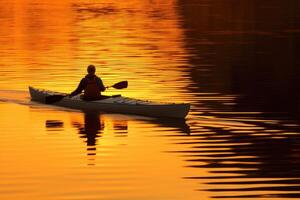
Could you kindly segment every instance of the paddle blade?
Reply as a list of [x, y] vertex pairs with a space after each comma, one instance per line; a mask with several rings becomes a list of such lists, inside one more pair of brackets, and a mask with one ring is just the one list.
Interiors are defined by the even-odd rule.
[[121, 81], [121, 82], [114, 84], [112, 87], [116, 89], [121, 89], [129, 87], [128, 86], [128, 81]]
[[66, 96], [64, 95], [49, 95], [51, 96], [46, 96], [45, 99], [45, 103], [47, 104], [51, 104], [57, 102], [61, 100]]

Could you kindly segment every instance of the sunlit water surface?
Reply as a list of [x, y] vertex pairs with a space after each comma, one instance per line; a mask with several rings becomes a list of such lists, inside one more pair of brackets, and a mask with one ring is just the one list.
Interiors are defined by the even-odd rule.
[[[269, 35], [264, 32], [231, 32], [227, 30], [205, 32], [210, 26], [192, 30], [206, 19], [222, 18], [213, 15], [213, 8], [219, 8], [222, 3], [215, 5], [209, 1], [192, 1], [192, 5], [173, 0], [155, 1], [138, 0], [120, 1], [111, 1], [67, 0], [63, 1], [13, 0], [8, 2], [0, 0], [1, 5], [0, 10], [0, 78], [0, 199], [87, 200], [92, 199], [135, 200], [158, 200], [239, 199], [249, 199], [262, 198], [279, 199], [300, 198], [299, 124], [285, 115], [256, 109], [236, 109], [237, 102], [241, 95], [228, 92], [228, 83], [231, 79], [222, 74], [228, 74], [228, 70], [213, 72], [220, 66], [228, 66], [228, 51], [216, 51], [217, 47], [227, 43], [227, 35], [238, 35], [240, 44], [250, 44], [249, 35]], [[128, 89], [116, 91], [112, 89], [105, 93], [168, 102], [188, 102], [192, 104], [192, 109], [186, 120], [180, 121], [104, 113], [92, 114], [50, 106], [41, 105], [30, 101], [27, 91], [28, 85], [71, 93], [85, 73], [88, 64], [95, 64], [106, 86], [124, 80], [130, 81]], [[203, 17], [189, 27], [189, 17], [196, 13], [186, 14], [185, 7], [199, 9]], [[230, 49], [233, 57], [244, 55], [236, 55], [234, 49]], [[222, 59], [210, 59], [219, 54]], [[248, 41], [243, 43], [242, 37]]]

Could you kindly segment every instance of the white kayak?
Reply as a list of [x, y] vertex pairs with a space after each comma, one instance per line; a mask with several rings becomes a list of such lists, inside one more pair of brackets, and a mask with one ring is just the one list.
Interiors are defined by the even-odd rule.
[[[107, 112], [127, 114], [133, 114], [147, 116], [155, 117], [180, 118], [185, 118], [188, 113], [190, 108], [190, 104], [184, 103], [177, 104], [175, 103], [162, 103], [131, 98], [125, 97], [120, 96], [122, 95], [111, 96], [107, 96], [107, 98], [101, 100], [91, 101], [85, 101], [80, 98], [80, 94], [71, 98], [69, 97], [61, 98], [63, 99], [52, 104], [55, 105], [74, 109], [78, 109], [86, 111], [101, 112]], [[38, 102], [45, 103], [46, 97], [53, 95], [67, 95], [64, 93], [56, 92], [47, 90], [39, 89], [33, 87], [29, 87], [29, 91], [31, 96], [31, 99]]]

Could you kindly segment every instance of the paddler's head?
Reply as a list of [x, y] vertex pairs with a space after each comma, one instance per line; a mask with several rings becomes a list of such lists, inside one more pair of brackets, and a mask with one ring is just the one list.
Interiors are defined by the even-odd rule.
[[89, 75], [94, 75], [96, 71], [96, 67], [94, 65], [90, 65], [87, 67], [87, 71]]

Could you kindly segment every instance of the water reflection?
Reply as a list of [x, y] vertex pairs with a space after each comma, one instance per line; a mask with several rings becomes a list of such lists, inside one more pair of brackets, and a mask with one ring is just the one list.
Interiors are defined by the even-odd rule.
[[222, 103], [217, 109], [241, 111], [251, 111], [284, 112], [299, 116], [299, 92], [300, 87], [299, 76], [299, 56], [295, 56], [299, 50], [300, 34], [299, 30], [300, 26], [299, 5], [298, 1], [294, 0], [270, 2], [271, 1], [259, 1], [253, 0], [236, 2], [235, 0], [221, 1], [184, 1], [180, 0], [178, 9], [183, 17], [182, 24], [187, 37], [186, 44], [189, 51], [190, 70], [190, 76], [194, 83], [190, 85], [189, 89], [194, 93], [204, 92], [207, 93], [217, 93], [216, 97], [231, 94], [237, 95], [233, 104], [225, 106]]
[[[300, 137], [299, 122], [290, 121], [285, 117], [292, 114], [299, 115], [299, 51], [299, 4], [297, 0], [283, 1], [261, 1], [251, 0], [245, 1], [227, 0], [187, 1], [179, 0], [151, 1], [134, 0], [123, 2], [110, 0], [101, 2], [81, 0], [75, 1], [45, 1], [31, 0], [2, 2], [4, 6], [0, 7], [0, 20], [4, 28], [0, 29], [1, 75], [0, 88], [26, 91], [29, 84], [45, 88], [68, 92], [73, 88], [86, 69], [82, 67], [92, 63], [99, 65], [106, 85], [111, 85], [117, 80], [130, 80], [131, 86], [121, 95], [164, 101], [184, 101], [191, 102], [193, 106], [188, 121], [165, 121], [154, 119], [124, 119], [114, 118], [110, 124], [103, 115], [85, 113], [83, 122], [72, 122], [79, 136], [85, 143], [88, 158], [91, 164], [95, 164], [104, 136], [111, 134], [119, 139], [129, 139], [128, 135], [141, 134], [140, 138], [128, 142], [133, 147], [131, 154], [123, 153], [127, 148], [122, 148], [123, 165], [112, 172], [110, 167], [104, 168], [106, 177], [120, 179], [114, 175], [124, 169], [144, 170], [140, 164], [148, 161], [143, 159], [138, 165], [128, 167], [128, 155], [135, 155], [148, 153], [144, 147], [175, 149], [177, 154], [183, 154], [186, 159], [184, 171], [200, 171], [207, 170], [208, 174], [202, 173], [184, 176], [187, 181], [198, 181], [200, 185], [197, 189], [208, 192], [213, 198], [299, 198], [299, 141]], [[26, 123], [24, 130], [30, 129], [30, 124], [38, 125], [41, 120], [42, 130], [34, 128], [31, 135], [16, 143], [15, 138], [20, 138], [19, 130], [12, 129], [16, 121], [6, 121], [15, 114], [9, 109], [2, 108], [1, 113], [6, 113], [1, 119], [3, 130], [3, 145], [2, 151], [9, 150], [10, 158], [20, 158], [8, 161], [12, 166], [4, 166], [4, 171], [15, 174], [16, 161], [25, 157], [12, 151], [28, 139], [43, 135], [38, 131], [51, 130], [59, 130], [66, 134], [52, 135], [37, 145], [30, 140], [26, 144], [36, 147], [34, 151], [27, 150], [28, 155], [36, 155], [36, 149], [43, 149], [40, 154], [47, 152], [55, 164], [74, 162], [72, 167], [63, 168], [72, 171], [82, 159], [76, 141], [68, 131], [66, 119], [62, 123], [45, 120], [43, 114], [44, 110], [34, 106], [37, 113], [34, 119], [19, 111]], [[168, 163], [172, 156], [165, 157], [157, 152], [150, 156], [164, 161], [170, 172], [177, 172], [172, 162]], [[27, 101], [16, 99], [14, 91], [13, 98], [1, 98], [0, 101], [28, 105]], [[35, 167], [48, 162], [37, 160], [33, 160], [35, 164], [29, 167], [36, 175]], [[162, 136], [167, 136], [167, 142], [177, 143], [164, 146], [160, 143]], [[119, 167], [121, 160], [113, 161], [107, 158], [106, 163]], [[177, 186], [167, 188], [172, 192], [179, 189], [196, 189]], [[98, 195], [100, 180], [88, 186], [98, 186], [93, 192]], [[156, 180], [150, 183], [156, 185], [160, 177], [164, 177], [163, 173], [154, 175]], [[52, 176], [47, 173], [53, 166], [45, 166], [42, 175]], [[129, 124], [133, 120], [138, 129], [131, 131]], [[154, 168], [145, 165], [144, 173], [152, 172]], [[149, 144], [149, 135], [159, 136], [151, 141], [153, 145]], [[59, 165], [55, 174], [63, 171], [62, 178], [66, 175]], [[34, 176], [30, 180], [23, 178], [27, 183], [38, 178]], [[20, 177], [17, 184], [8, 189], [20, 186]], [[11, 180], [16, 177], [12, 176], [1, 180]], [[32, 160], [44, 156], [31, 156]], [[147, 182], [139, 176], [142, 184]], [[61, 149], [66, 150], [66, 154], [61, 154]], [[118, 187], [109, 182], [108, 186]], [[44, 193], [47, 186], [40, 189]], [[154, 189], [149, 189], [148, 193], [153, 193]], [[136, 143], [142, 144], [140, 150]], [[58, 118], [54, 113], [53, 119]]]
[[104, 127], [104, 123], [102, 122], [99, 114], [91, 113], [85, 113], [84, 116], [84, 123], [82, 124], [79, 122], [73, 122], [72, 125], [76, 128], [77, 128], [79, 132], [78, 133], [80, 136], [80, 138], [84, 138], [87, 146], [87, 155], [96, 155], [96, 146], [97, 138], [101, 137], [102, 132], [103, 134]]
[[126, 120], [116, 120], [114, 121], [113, 122], [113, 126], [114, 132], [117, 137], [126, 137], [128, 133], [128, 121]]
[[60, 120], [46, 120], [45, 125], [48, 131], [63, 130], [64, 124], [64, 122]]
[[184, 119], [160, 119], [154, 118], [152, 119], [148, 119], [149, 122], [154, 123], [161, 127], [174, 128], [176, 132], [180, 132], [178, 133], [184, 135], [189, 135], [190, 133], [190, 125], [188, 125], [186, 120]]
[[104, 133], [105, 134], [112, 134], [112, 133], [117, 137], [126, 137], [128, 133], [128, 124], [127, 120], [121, 119], [113, 119], [112, 123], [112, 127], [110, 130], [110, 127], [105, 127], [105, 124], [109, 124], [109, 122], [101, 117], [101, 114], [97, 113], [87, 112], [88, 113], [84, 113], [84, 121], [83, 123], [76, 121], [72, 121], [72, 126], [76, 128], [80, 137], [80, 138], [85, 139], [87, 154], [89, 163], [87, 164], [90, 165], [95, 165], [96, 163], [96, 156], [98, 152], [97, 147], [101, 146], [101, 141], [99, 145], [98, 143], [98, 139], [102, 137]]
[[298, 126], [289, 121], [283, 121], [276, 119], [268, 123], [264, 121], [254, 120], [250, 120], [242, 126], [237, 125], [229, 127], [221, 126], [208, 126], [204, 124], [193, 130], [191, 134], [192, 140], [176, 143], [179, 145], [190, 145], [189, 150], [175, 151], [184, 155], [188, 164], [186, 167], [200, 169], [206, 168], [211, 175], [205, 176], [195, 176], [183, 177], [189, 179], [204, 181], [207, 185], [207, 189], [199, 188], [199, 191], [211, 191], [214, 198], [300, 198], [300, 193], [298, 192], [300, 188], [300, 172], [298, 169], [300, 162], [300, 130]]

